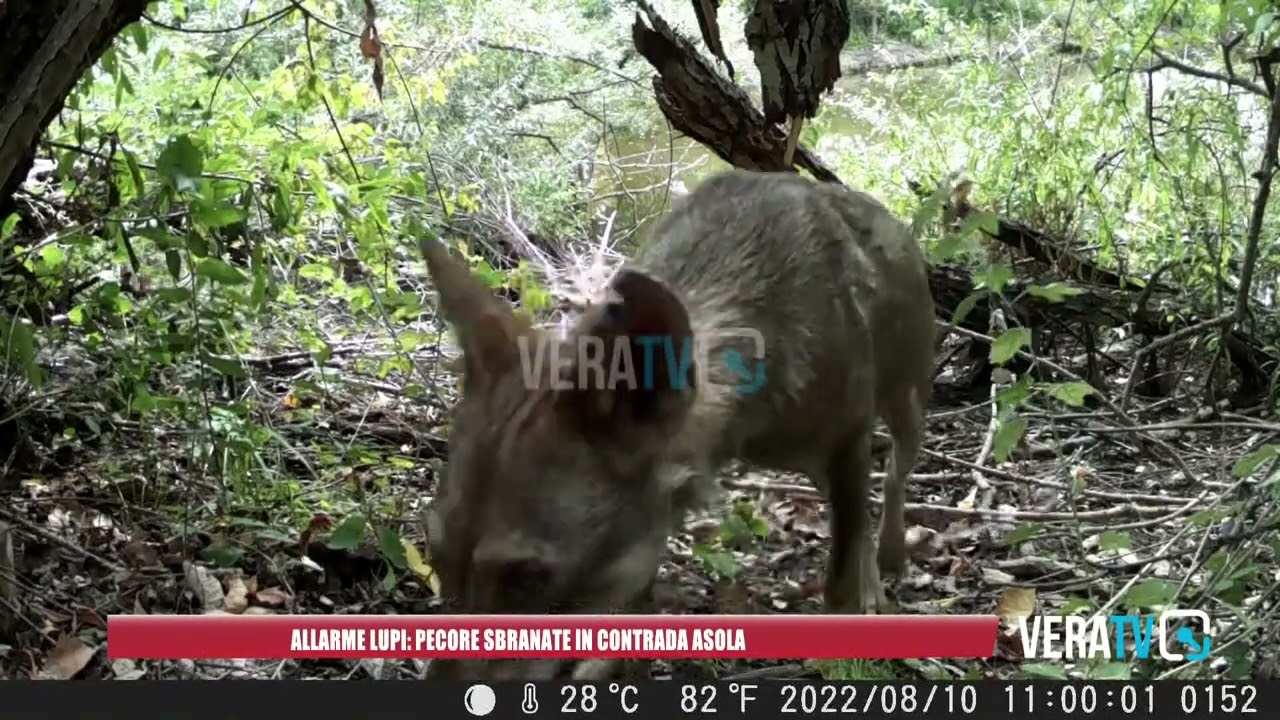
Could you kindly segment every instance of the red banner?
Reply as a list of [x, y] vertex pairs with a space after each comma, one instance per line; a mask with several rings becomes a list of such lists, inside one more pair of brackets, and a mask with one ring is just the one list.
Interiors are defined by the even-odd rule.
[[117, 615], [108, 617], [108, 652], [111, 659], [324, 658], [584, 658], [701, 659], [705, 658], [822, 659], [988, 658], [993, 656], [999, 620], [997, 616], [815, 615], [468, 615], [232, 616]]

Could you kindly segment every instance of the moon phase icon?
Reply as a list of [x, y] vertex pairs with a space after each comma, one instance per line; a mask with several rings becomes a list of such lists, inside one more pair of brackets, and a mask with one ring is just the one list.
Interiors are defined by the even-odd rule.
[[476, 684], [468, 688], [464, 695], [464, 707], [473, 716], [482, 717], [491, 713], [495, 706], [496, 702], [495, 694], [492, 688], [483, 684]]

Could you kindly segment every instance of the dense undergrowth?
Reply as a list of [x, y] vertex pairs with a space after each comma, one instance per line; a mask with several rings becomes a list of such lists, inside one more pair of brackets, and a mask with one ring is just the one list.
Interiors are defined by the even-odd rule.
[[[414, 241], [428, 235], [472, 249], [477, 270], [539, 311], [550, 301], [528, 262], [499, 262], [510, 230], [560, 242], [584, 242], [607, 226], [625, 252], [679, 188], [719, 162], [674, 138], [652, 99], [650, 67], [629, 48], [634, 8], [621, 0], [378, 2], [383, 80], [361, 53], [364, 3], [308, 2], [267, 10], [209, 1], [166, 4], [123, 35], [76, 91], [47, 135], [42, 162], [18, 200], [24, 211], [2, 221], [0, 246], [24, 266], [0, 290], [9, 371], [0, 383], [0, 473], [29, 518], [70, 513], [50, 534], [112, 531], [85, 544], [105, 553], [144, 547], [292, 582], [290, 548], [316, 537], [345, 561], [319, 558], [333, 576], [374, 581], [380, 602], [423, 610], [433, 583], [415, 522], [439, 465], [452, 389]], [[1186, 295], [1168, 314], [1229, 311], [1239, 285], [1269, 104], [1264, 98], [1174, 69], [1144, 72], [1164, 56], [1222, 73], [1214, 39], [1238, 30], [1250, 47], [1271, 47], [1276, 31], [1263, 2], [912, 2], [853, 2], [852, 55], [892, 43], [972, 52], [971, 62], [871, 74], [844, 80], [803, 136], [847, 183], [873, 192], [904, 218], [924, 217], [908, 181], [934, 182], [962, 170], [977, 182], [970, 201], [987, 212], [1024, 221], [1139, 282], [1162, 265]], [[1217, 461], [1190, 464], [1224, 486], [1248, 476], [1265, 503], [1226, 497], [1203, 526], [1247, 513], [1257, 533], [1192, 554], [1199, 603], [1225, 609], [1244, 648], [1222, 672], [1257, 673], [1255, 649], [1277, 643], [1260, 622], [1240, 620], [1242, 608], [1269, 618], [1275, 569], [1275, 426], [1260, 424]], [[1014, 467], [1014, 449], [1045, 421], [1045, 403], [1080, 406], [1088, 392], [1068, 381], [1054, 388], [1018, 385], [998, 398], [992, 466]], [[1020, 273], [1014, 261], [968, 234], [943, 236], [931, 226], [924, 234], [935, 260], [970, 263], [985, 291], [998, 294]], [[1250, 329], [1275, 339], [1273, 298], [1280, 262], [1275, 212], [1266, 213], [1252, 283]], [[1098, 538], [1070, 519], [1053, 518], [1073, 542], [1094, 536], [1088, 560], [1155, 556], [1123, 530]], [[757, 77], [740, 32], [746, 1], [723, 6], [720, 23], [741, 84], [758, 98]], [[750, 579], [723, 538], [698, 543], [691, 566], [719, 580]], [[1186, 586], [1141, 564], [1144, 608], [1174, 603]], [[1095, 608], [1111, 601], [1067, 589], [1042, 599], [1044, 613]], [[1061, 454], [1022, 473], [1080, 482], [1079, 458]], [[1002, 362], [1029, 343], [1029, 330], [1014, 327], [993, 344]], [[688, 2], [654, 2], [681, 30], [697, 36]], [[1036, 539], [1043, 526], [1027, 520], [998, 541], [1005, 550]], [[72, 606], [77, 590], [56, 584], [32, 605]], [[860, 676], [902, 672], [900, 667], [848, 663], [831, 672]], [[337, 588], [290, 589], [300, 608]], [[1108, 678], [1130, 673], [1112, 663], [1088, 671]], [[995, 599], [970, 597], [975, 611], [991, 612]], [[1003, 595], [1006, 609], [1027, 597]]]

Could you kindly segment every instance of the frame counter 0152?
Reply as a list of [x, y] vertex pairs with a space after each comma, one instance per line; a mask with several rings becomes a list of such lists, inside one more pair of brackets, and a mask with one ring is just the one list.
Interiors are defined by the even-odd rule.
[[1003, 714], [1047, 720], [1077, 718], [1115, 719], [1148, 718], [1156, 720], [1273, 716], [1280, 708], [1280, 680], [1254, 683], [1160, 681], [1156, 682], [1099, 681], [1082, 682], [1034, 681], [920, 682], [899, 681], [819, 682], [745, 681], [692, 683], [672, 681], [638, 683], [570, 684], [543, 683], [458, 686], [460, 717], [491, 717], [497, 720], [520, 718], [560, 717], [612, 719], [691, 716], [697, 718], [737, 718], [767, 720], [790, 717], [918, 718], [923, 720], [984, 719]]

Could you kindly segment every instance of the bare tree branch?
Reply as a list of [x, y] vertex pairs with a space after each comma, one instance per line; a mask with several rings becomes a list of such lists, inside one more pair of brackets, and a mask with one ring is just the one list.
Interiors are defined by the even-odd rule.
[[1147, 68], [1147, 72], [1153, 72], [1163, 69], [1175, 69], [1186, 74], [1205, 79], [1218, 81], [1241, 89], [1264, 98], [1272, 97], [1263, 86], [1233, 74], [1226, 74], [1198, 67], [1177, 59], [1158, 49], [1152, 47], [1152, 52], [1160, 61]]

